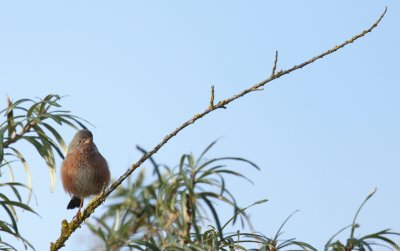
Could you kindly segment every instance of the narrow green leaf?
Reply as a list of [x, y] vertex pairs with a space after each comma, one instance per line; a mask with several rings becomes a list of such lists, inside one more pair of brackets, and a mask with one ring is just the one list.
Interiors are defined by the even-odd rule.
[[18, 191], [19, 190], [15, 187], [21, 186], [19, 187], [27, 188], [28, 190], [28, 187], [24, 184], [17, 182], [8, 182], [4, 183], [0, 183], [0, 187], [2, 186], [6, 186], [13, 190], [13, 191], [19, 202], [22, 202], [22, 198]]
[[[0, 238], [0, 250], [3, 251], [8, 251], [13, 250], [17, 251], [17, 249], [15, 247], [8, 243], [2, 242]], [[1, 225], [0, 227], [0, 232], [1, 230]]]
[[202, 160], [205, 155], [218, 141], [218, 140], [219, 139], [215, 140], [205, 148], [198, 158], [196, 162], [198, 163]]
[[187, 231], [186, 230], [188, 227], [188, 222], [191, 222], [191, 220], [189, 217], [187, 210], [187, 205], [188, 201], [187, 200], [187, 196], [185, 191], [181, 191], [180, 193], [180, 197], [181, 199], [180, 203], [182, 218], [182, 225], [183, 231]]
[[211, 202], [206, 196], [201, 196], [201, 197], [205, 202], [209, 208], [214, 218], [215, 222], [217, 226], [218, 233], [221, 239], [223, 239], [223, 228], [221, 228], [221, 226], [217, 212]]
[[6, 196], [0, 193], [0, 196], [3, 200], [4, 201], [0, 201], [0, 205], [1, 205], [8, 215], [10, 219], [12, 224], [12, 228], [13, 228], [15, 233], [18, 234], [17, 217], [15, 210], [12, 206], [13, 205], [8, 205], [5, 203], [10, 202]]
[[182, 174], [184, 169], [185, 163], [185, 159], [189, 157], [187, 156], [189, 155], [186, 154], [182, 155], [180, 160], [179, 167], [179, 173]]
[[61, 136], [53, 127], [46, 123], [42, 123], [46, 128], [46, 129], [50, 131], [56, 139], [59, 144], [61, 147], [65, 156], [66, 152], [67, 154], [67, 144], [66, 146], [65, 142]]
[[4, 144], [3, 146], [4, 138], [4, 134], [7, 129], [7, 127], [2, 127], [4, 128], [0, 128], [0, 165], [3, 161], [4, 155]]
[[253, 185], [255, 184], [248, 178], [244, 175], [238, 172], [233, 171], [231, 170], [225, 169], [221, 169], [215, 172], [219, 173], [223, 173], [230, 174], [235, 176], [240, 177], [246, 180]]
[[0, 219], [0, 231], [2, 231], [10, 234], [15, 236], [16, 235], [15, 231], [14, 231], [10, 228], [13, 228], [10, 224], [4, 221], [1, 221]]
[[141, 240], [135, 240], [134, 242], [138, 244], [143, 245], [148, 248], [150, 248], [151, 251], [160, 251], [162, 250], [158, 248], [156, 244], [155, 246], [153, 243]]
[[299, 210], [295, 210], [294, 212], [289, 215], [281, 225], [276, 233], [276, 234], [273, 240], [275, 240], [276, 241], [280, 235], [281, 234], [281, 230], [282, 230], [284, 226], [287, 222], [295, 213], [299, 212]]
[[38, 107], [39, 106], [43, 103], [41, 102], [36, 102], [38, 103], [34, 103], [28, 110], [26, 117], [29, 119], [33, 118], [32, 114], [33, 115], [37, 111]]
[[[153, 157], [150, 157], [149, 159], [153, 167], [153, 173], [156, 173], [159, 181], [161, 184], [164, 183], [161, 173], [159, 169], [159, 166], [155, 161]], [[145, 149], [138, 145], [137, 144], [136, 148], [145, 155], [148, 153]]]
[[8, 111], [16, 109], [16, 107], [20, 105], [22, 103], [30, 101], [28, 102], [34, 102], [33, 100], [29, 99], [21, 99], [19, 100], [18, 100], [14, 102], [12, 102], [11, 106], [9, 106], [6, 108], [0, 111], [0, 114], [5, 112], [7, 111], [8, 113]]
[[332, 242], [335, 237], [345, 230], [353, 226], [351, 225], [349, 225], [341, 229], [330, 238], [325, 245], [324, 251], [329, 251], [329, 247], [331, 247], [333, 245]]
[[52, 154], [51, 149], [49, 151], [49, 146], [43, 145], [36, 140], [36, 137], [32, 136], [23, 136], [22, 138], [26, 140], [33, 145], [45, 161], [48, 167], [49, 173], [50, 175], [51, 191], [54, 191], [56, 178], [55, 165], [54, 155]]
[[10, 205], [22, 208], [23, 209], [31, 212], [37, 215], [38, 215], [32, 208], [25, 204], [21, 202], [12, 201], [8, 200], [10, 201], [0, 201], [0, 204], [5, 205]]
[[[304, 242], [298, 241], [293, 241], [295, 240], [291, 241], [290, 241], [287, 246], [289, 246], [294, 245], [299, 247], [306, 251], [310, 250], [313, 251], [319, 251], [316, 248], [309, 244]], [[284, 246], [279, 246], [280, 249], [284, 248]]]
[[11, 161], [5, 161], [2, 165], [1, 163], [0, 167], [4, 165], [7, 165], [8, 169], [9, 169], [10, 179], [13, 183], [14, 181], [14, 174], [13, 167], [12, 169], [11, 163], [15, 162], [18, 160], [15, 160]]
[[236, 218], [237, 215], [242, 213], [246, 211], [249, 208], [255, 205], [261, 204], [266, 202], [269, 200], [267, 199], [264, 199], [257, 201], [250, 205], [242, 209], [240, 209], [222, 226], [222, 229], [225, 229], [230, 222], [235, 218]]
[[8, 96], [8, 104], [7, 119], [8, 137], [11, 138], [15, 132], [15, 127], [14, 118], [11, 100], [10, 100]]
[[93, 124], [92, 124], [86, 120], [83, 119], [77, 116], [72, 115], [68, 115], [68, 119], [72, 120], [80, 126], [81, 128], [86, 129], [88, 128], [84, 125], [84, 124], [80, 122], [80, 120], [84, 121], [84, 122], [89, 124], [93, 126]]
[[350, 239], [352, 239], [354, 238], [354, 234], [356, 226], [356, 220], [358, 216], [358, 215], [363, 207], [370, 198], [376, 193], [377, 189], [378, 188], [374, 188], [374, 189], [365, 199], [358, 209], [353, 219], [353, 221], [351, 229]]
[[94, 217], [98, 224], [99, 223], [106, 231], [107, 229], [107, 234], [109, 235], [112, 231], [112, 230], [107, 224], [105, 221], [97, 217]]
[[81, 129], [78, 127], [73, 123], [63, 117], [57, 117], [57, 121], [58, 120], [60, 124], [64, 123], [77, 130]]
[[[56, 144], [43, 130], [40, 126], [34, 126], [33, 128], [36, 132], [43, 145], [48, 153], [48, 154], [49, 157], [53, 156], [53, 152], [52, 149], [56, 150], [61, 159], [64, 159], [64, 155], [60, 149]], [[55, 162], [54, 160], [53, 162]]]
[[10, 147], [10, 148], [20, 160], [23, 165], [27, 176], [28, 182], [29, 195], [28, 196], [27, 204], [29, 204], [30, 200], [31, 200], [32, 192], [32, 178], [29, 165], [27, 163], [23, 155], [16, 149], [12, 147]]
[[184, 183], [186, 187], [189, 191], [191, 193], [195, 192], [193, 190], [193, 188], [194, 188], [190, 178], [189, 179], [187, 172], [188, 174], [188, 170], [183, 170], [183, 172], [181, 173]]

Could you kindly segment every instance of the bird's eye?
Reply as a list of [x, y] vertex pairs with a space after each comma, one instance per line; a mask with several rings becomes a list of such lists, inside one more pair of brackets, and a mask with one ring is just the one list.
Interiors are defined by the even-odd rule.
[[82, 142], [81, 138], [79, 141], [78, 139], [78, 144], [82, 143]]

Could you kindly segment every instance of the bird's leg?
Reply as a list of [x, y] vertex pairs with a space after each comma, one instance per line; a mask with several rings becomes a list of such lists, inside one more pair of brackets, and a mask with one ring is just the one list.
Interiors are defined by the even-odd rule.
[[99, 196], [103, 196], [105, 193], [106, 187], [107, 189], [107, 184], [105, 183], [102, 188], [101, 192]]
[[83, 197], [80, 202], [80, 203], [76, 217], [78, 221], [79, 220], [81, 216], [81, 212], [80, 211], [83, 205], [83, 199], [84, 201]]

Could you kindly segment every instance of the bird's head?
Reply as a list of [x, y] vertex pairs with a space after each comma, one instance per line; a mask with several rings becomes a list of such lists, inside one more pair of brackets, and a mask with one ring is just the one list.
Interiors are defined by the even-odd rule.
[[86, 129], [82, 129], [77, 132], [70, 143], [68, 147], [68, 153], [72, 152], [76, 150], [82, 146], [93, 142], [93, 135], [90, 131]]

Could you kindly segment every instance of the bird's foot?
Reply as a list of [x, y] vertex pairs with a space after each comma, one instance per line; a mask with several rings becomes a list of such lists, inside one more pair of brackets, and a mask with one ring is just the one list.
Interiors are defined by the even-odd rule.
[[79, 208], [75, 217], [77, 221], [81, 221], [80, 220], [82, 216], [81, 217], [81, 212]]

